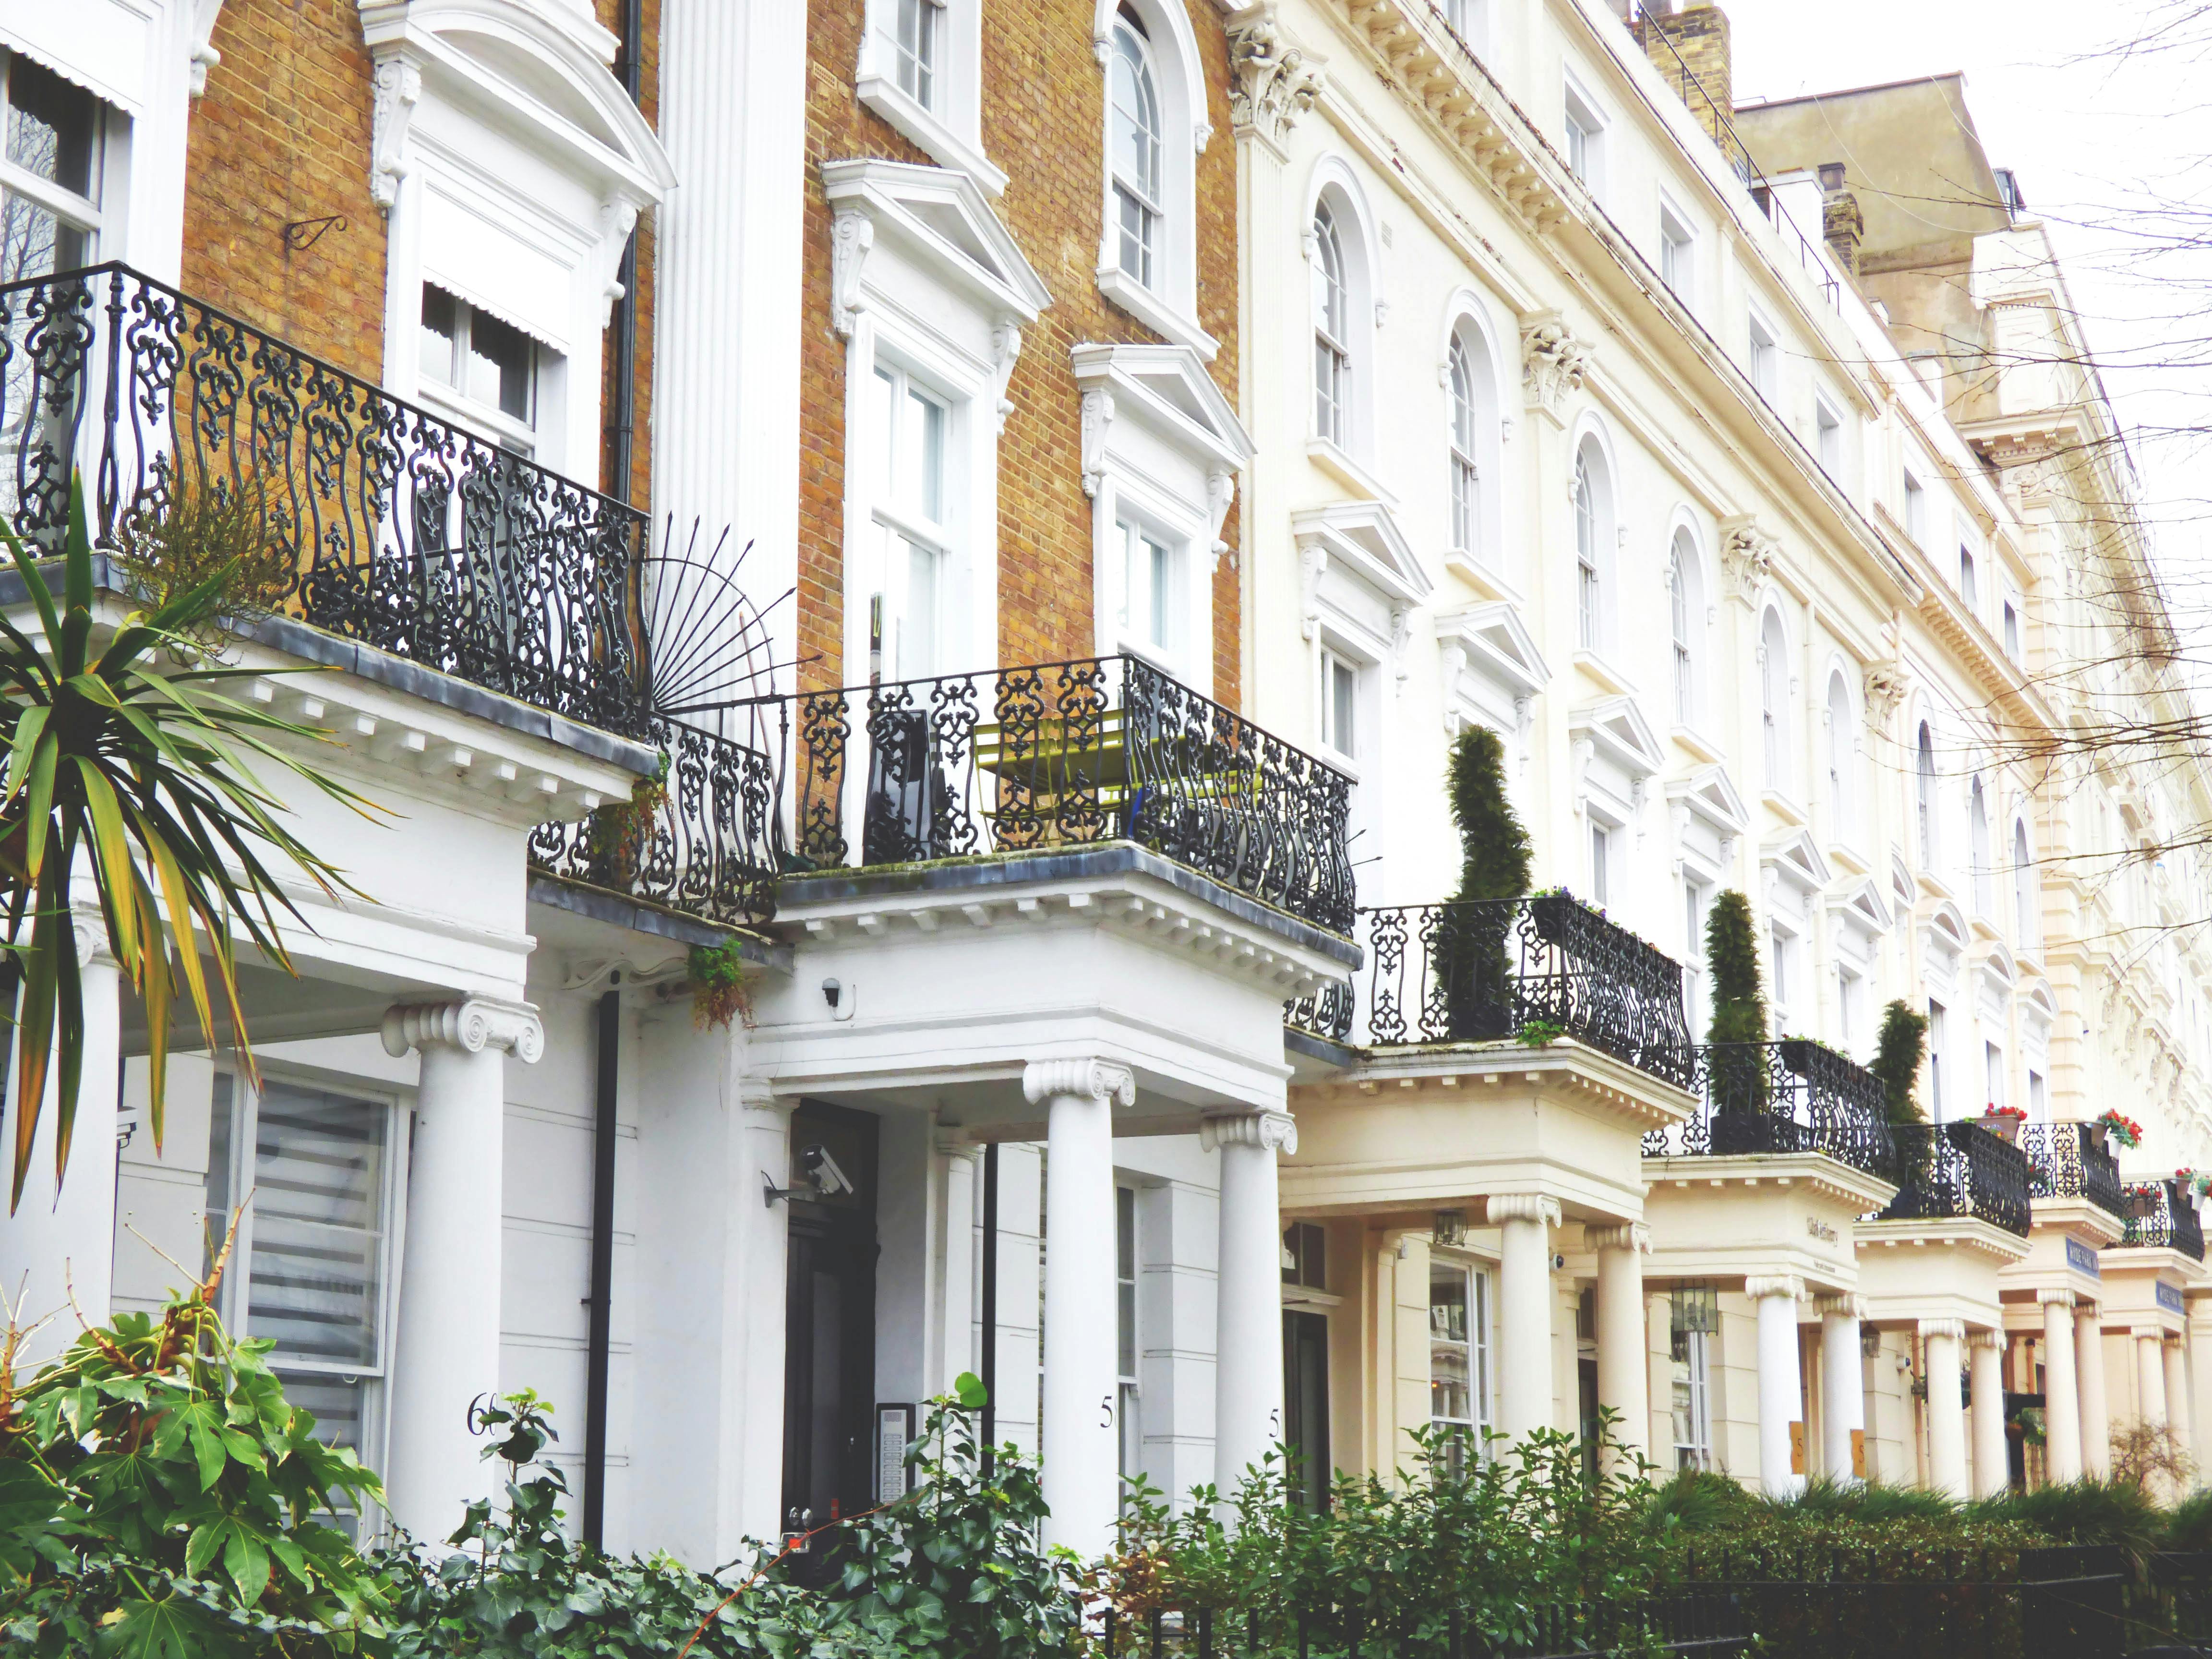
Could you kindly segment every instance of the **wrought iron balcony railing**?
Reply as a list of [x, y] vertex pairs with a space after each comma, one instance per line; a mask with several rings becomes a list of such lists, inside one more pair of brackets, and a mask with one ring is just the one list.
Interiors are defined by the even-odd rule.
[[2031, 1219], [2031, 1180], [2027, 1153], [1974, 1123], [1960, 1121], [1937, 1125], [1918, 1124], [1892, 1126], [1899, 1193], [1880, 1218], [1923, 1219], [1974, 1217], [2024, 1237], [2029, 1234]]
[[727, 926], [757, 924], [771, 920], [784, 843], [779, 787], [787, 704], [778, 697], [728, 714], [726, 720], [745, 716], [749, 741], [736, 741], [686, 721], [654, 715], [647, 737], [665, 757], [665, 775], [656, 782], [641, 783], [631, 801], [603, 807], [578, 823], [541, 823], [529, 844], [532, 863], [554, 875]]
[[256, 514], [295, 568], [280, 607], [315, 626], [573, 719], [631, 736], [643, 735], [646, 718], [631, 623], [633, 578], [647, 531], [645, 516], [125, 265], [112, 264], [0, 287], [0, 507], [25, 539], [57, 550], [66, 524], [73, 469], [84, 475], [92, 532], [102, 550], [125, 553], [168, 515], [199, 502], [238, 507]]
[[1116, 656], [798, 695], [796, 868], [878, 866], [989, 854], [1064, 851], [1121, 839], [1136, 842], [1241, 891], [1334, 933], [1351, 931], [1355, 899], [1346, 835], [1352, 780], [1133, 657]]
[[2170, 1177], [2153, 1182], [2127, 1184], [2124, 1189], [2124, 1233], [2118, 1248], [2170, 1248], [2201, 1261], [2205, 1255], [2202, 1225], [2193, 1195], [2185, 1191], [2179, 1180]]
[[2038, 1198], [2073, 1197], [2086, 1199], [2116, 1217], [2124, 1218], [2126, 1212], [2117, 1161], [2094, 1141], [2089, 1125], [2078, 1122], [2024, 1123], [2019, 1131], [2019, 1143], [2029, 1163], [2032, 1195]]
[[1646, 1133], [1643, 1147], [1646, 1156], [1726, 1156], [1820, 1152], [1884, 1179], [1892, 1179], [1892, 1146], [1881, 1080], [1843, 1055], [1807, 1039], [1788, 1039], [1773, 1043], [1702, 1044], [1696, 1051], [1701, 1103], [1698, 1114], [1680, 1124]]
[[1334, 1041], [1376, 1047], [1575, 1038], [1681, 1088], [1692, 1087], [1696, 1067], [1682, 1000], [1681, 969], [1674, 961], [1563, 890], [1511, 899], [1363, 910], [1365, 963], [1359, 976], [1285, 1009], [1288, 1024]]

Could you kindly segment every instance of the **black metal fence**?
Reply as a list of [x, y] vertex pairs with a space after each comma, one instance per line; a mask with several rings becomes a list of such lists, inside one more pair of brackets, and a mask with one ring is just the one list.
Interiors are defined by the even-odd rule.
[[1132, 840], [1237, 890], [1331, 931], [1350, 932], [1355, 900], [1346, 839], [1351, 779], [1135, 658], [1123, 656], [1021, 666], [874, 686], [800, 693], [797, 723], [796, 863], [800, 869], [895, 865], [994, 853], [1066, 850], [1113, 840]]
[[246, 504], [295, 569], [283, 607], [314, 625], [559, 714], [631, 736], [644, 732], [645, 712], [633, 632], [632, 584], [647, 532], [645, 516], [125, 265], [111, 264], [0, 287], [0, 508], [25, 538], [57, 551], [66, 525], [73, 469], [84, 474], [92, 532], [101, 549], [120, 553], [170, 514], [196, 503]]
[[647, 737], [666, 757], [662, 778], [640, 783], [630, 802], [602, 807], [577, 823], [541, 823], [530, 843], [532, 862], [550, 873], [725, 925], [759, 924], [772, 918], [784, 842], [779, 787], [788, 707], [782, 699], [768, 699], [721, 716], [740, 735], [726, 736], [682, 720], [653, 716]]
[[1599, 1048], [1680, 1088], [1692, 1087], [1696, 1073], [1677, 963], [1565, 890], [1517, 898], [1365, 909], [1359, 939], [1367, 954], [1359, 979], [1287, 1007], [1286, 1020], [1293, 1026], [1335, 1041], [1373, 1047], [1506, 1041], [1543, 1042], [1563, 1035]]
[[2018, 1133], [2018, 1143], [2029, 1161], [2032, 1194], [2036, 1197], [2078, 1197], [2091, 1201], [2117, 1218], [2125, 1218], [2121, 1180], [2115, 1158], [2098, 1143], [2090, 1125], [2078, 1121], [2023, 1124]]
[[1881, 1218], [1978, 1218], [2024, 1237], [2030, 1232], [2032, 1199], [2030, 1167], [2025, 1151], [1972, 1122], [1959, 1121], [1938, 1125], [1917, 1124], [1892, 1126], [1899, 1191]]
[[1702, 1044], [1696, 1051], [1701, 1103], [1692, 1118], [1644, 1137], [1646, 1156], [1726, 1156], [1820, 1152], [1884, 1179], [1892, 1179], [1893, 1149], [1880, 1079], [1839, 1054], [1807, 1039], [1789, 1039], [1773, 1043]]
[[2124, 1233], [2118, 1247], [2170, 1248], [2201, 1261], [2204, 1255], [2204, 1238], [2194, 1195], [2177, 1178], [2169, 1177], [2124, 1188]]

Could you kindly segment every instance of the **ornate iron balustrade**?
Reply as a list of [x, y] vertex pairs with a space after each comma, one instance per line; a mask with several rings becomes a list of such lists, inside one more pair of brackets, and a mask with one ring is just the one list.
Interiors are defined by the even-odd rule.
[[1893, 1149], [1881, 1080], [1839, 1054], [1804, 1038], [1774, 1042], [1700, 1045], [1696, 1052], [1702, 1101], [1698, 1113], [1681, 1124], [1646, 1133], [1643, 1146], [1646, 1156], [1726, 1156], [1820, 1152], [1884, 1179], [1891, 1179]]
[[2073, 1197], [2086, 1199], [2117, 1218], [2125, 1218], [2126, 1212], [2117, 1163], [2111, 1154], [2097, 1145], [2088, 1124], [2075, 1122], [2024, 1124], [2019, 1131], [2019, 1144], [2029, 1161], [2032, 1195], [2041, 1198]]
[[1338, 933], [1352, 930], [1354, 899], [1346, 836], [1351, 779], [1132, 656], [1116, 656], [799, 694], [796, 868], [875, 866], [997, 853], [1064, 850], [1121, 839], [1135, 842], [1237, 890]]
[[1895, 1144], [1897, 1194], [1880, 1218], [1925, 1219], [1976, 1217], [2025, 1238], [2031, 1225], [2031, 1182], [2028, 1159], [2023, 1150], [1971, 1122], [1892, 1126], [1890, 1132]]
[[784, 847], [778, 784], [787, 705], [772, 698], [731, 714], [748, 717], [750, 741], [739, 742], [682, 720], [653, 716], [648, 735], [665, 757], [665, 774], [657, 785], [641, 782], [633, 801], [605, 806], [579, 823], [540, 824], [529, 844], [532, 863], [550, 874], [732, 927], [771, 920]]
[[2197, 1208], [2178, 1180], [2171, 1177], [2124, 1187], [2123, 1211], [2126, 1228], [2118, 1248], [2170, 1248], [2201, 1261], [2204, 1255], [2204, 1240]]
[[195, 501], [245, 503], [295, 567], [281, 608], [318, 627], [579, 720], [635, 737], [647, 725], [632, 625], [632, 583], [647, 532], [646, 517], [137, 271], [112, 264], [0, 287], [0, 507], [25, 539], [57, 551], [66, 525], [72, 469], [82, 471], [96, 544], [118, 553], [166, 514]]
[[1361, 977], [1286, 1008], [1287, 1024], [1332, 1040], [1380, 1048], [1437, 1043], [1543, 1040], [1567, 1035], [1686, 1090], [1694, 1085], [1695, 1062], [1683, 1007], [1680, 964], [1563, 890], [1520, 898], [1364, 909], [1366, 957]]

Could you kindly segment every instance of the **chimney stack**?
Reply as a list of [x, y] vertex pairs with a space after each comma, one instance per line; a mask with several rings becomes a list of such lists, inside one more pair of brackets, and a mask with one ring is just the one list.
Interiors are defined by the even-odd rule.
[[1633, 31], [1646, 56], [1703, 127], [1740, 169], [1748, 165], [1725, 125], [1733, 107], [1732, 52], [1729, 20], [1721, 9], [1709, 3], [1692, 3], [1678, 11], [1671, 9], [1670, 0], [1649, 0], [1638, 8]]
[[1831, 162], [1820, 165], [1818, 173], [1823, 198], [1823, 238], [1839, 266], [1848, 274], [1856, 276], [1858, 255], [1864, 234], [1863, 216], [1854, 194], [1848, 189], [1844, 163]]

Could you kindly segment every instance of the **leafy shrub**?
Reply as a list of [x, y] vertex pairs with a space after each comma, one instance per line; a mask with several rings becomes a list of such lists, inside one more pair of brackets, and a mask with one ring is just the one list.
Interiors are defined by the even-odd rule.
[[290, 592], [298, 573], [295, 555], [283, 537], [281, 511], [270, 502], [258, 474], [249, 471], [239, 479], [210, 487], [180, 472], [172, 474], [170, 499], [159, 512], [134, 514], [124, 526], [114, 562], [128, 585], [145, 599], [149, 611], [157, 611], [213, 580], [218, 584], [198, 618], [177, 630], [206, 649], [221, 650], [252, 612], [276, 611]]
[[1888, 1122], [1893, 1125], [1910, 1125], [1926, 1121], [1917, 1099], [1917, 1084], [1925, 1053], [1928, 1018], [1899, 999], [1887, 1005], [1877, 1042], [1877, 1053], [1869, 1068], [1882, 1083]]
[[1510, 1036], [1515, 1029], [1510, 1006], [1510, 968], [1505, 940], [1511, 919], [1505, 906], [1481, 902], [1518, 898], [1528, 890], [1532, 854], [1530, 842], [1506, 792], [1504, 745], [1495, 732], [1471, 725], [1461, 732], [1449, 761], [1448, 792], [1462, 849], [1462, 877], [1454, 900], [1470, 908], [1448, 911], [1439, 919], [1433, 957], [1452, 1038], [1486, 1041]]

